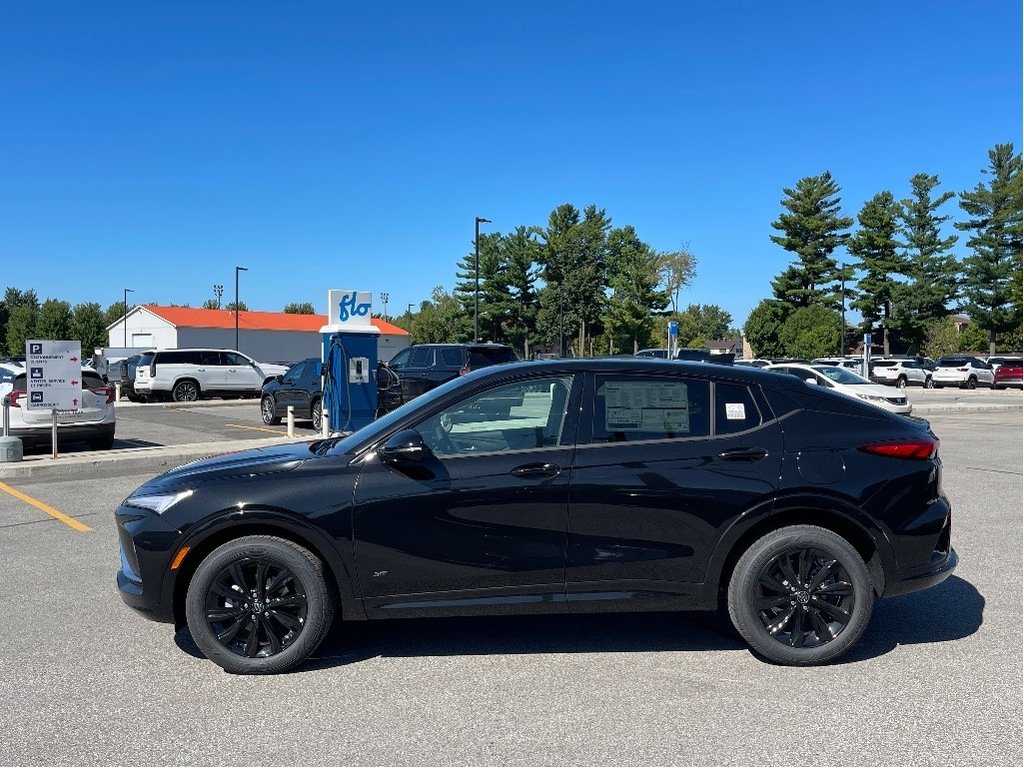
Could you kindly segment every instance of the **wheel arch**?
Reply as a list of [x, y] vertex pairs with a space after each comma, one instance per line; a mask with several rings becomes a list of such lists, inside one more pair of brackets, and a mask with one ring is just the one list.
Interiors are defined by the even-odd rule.
[[225, 543], [241, 537], [259, 535], [275, 536], [292, 542], [308, 550], [320, 560], [329, 575], [329, 582], [337, 599], [336, 616], [349, 620], [366, 619], [361, 602], [353, 593], [349, 569], [330, 542], [313, 530], [297, 524], [294, 519], [282, 517], [273, 512], [257, 510], [245, 510], [246, 520], [235, 519], [212, 530], [204, 531], [199, 538], [186, 543], [190, 548], [177, 570], [173, 583], [172, 603], [175, 627], [186, 625], [185, 602], [189, 585], [198, 567], [208, 555]]
[[[879, 544], [878, 536], [841, 509], [841, 505], [827, 499], [789, 499], [778, 503], [770, 513], [758, 516], [740, 530], [734, 530], [725, 552], [711, 563], [705, 583], [717, 591], [717, 606], [724, 605], [725, 595], [736, 564], [744, 552], [757, 540], [773, 530], [794, 525], [810, 525], [829, 530], [846, 539], [858, 552], [866, 564], [876, 596], [884, 594], [886, 581], [886, 547]], [[727, 533], [723, 538], [723, 543], [728, 537]]]
[[190, 375], [181, 375], [183, 376], [176, 377], [170, 388], [169, 394], [173, 399], [174, 392], [180, 383], [185, 382], [190, 382], [194, 384], [197, 390], [198, 395], [201, 396], [204, 391], [203, 387], [197, 377]]

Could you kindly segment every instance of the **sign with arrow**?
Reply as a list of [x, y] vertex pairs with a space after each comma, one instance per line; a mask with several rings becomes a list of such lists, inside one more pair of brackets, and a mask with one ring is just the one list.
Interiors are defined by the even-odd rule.
[[61, 411], [79, 411], [82, 403], [81, 370], [81, 341], [28, 340], [26, 344], [26, 359], [28, 403], [28, 410]]

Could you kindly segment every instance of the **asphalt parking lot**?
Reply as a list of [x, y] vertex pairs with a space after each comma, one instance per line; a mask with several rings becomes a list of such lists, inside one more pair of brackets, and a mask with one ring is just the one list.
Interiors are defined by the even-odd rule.
[[[0, 690], [4, 711], [0, 758], [2, 764], [561, 764], [1021, 765], [1022, 758], [1021, 540], [1022, 461], [1020, 393], [1014, 410], [928, 414], [942, 443], [945, 489], [955, 509], [954, 545], [962, 558], [957, 574], [932, 591], [879, 602], [862, 643], [838, 665], [808, 669], [774, 667], [757, 660], [719, 619], [703, 615], [592, 616], [401, 621], [340, 625], [312, 661], [292, 674], [269, 678], [232, 677], [199, 657], [187, 634], [141, 619], [123, 605], [116, 592], [117, 546], [112, 511], [122, 498], [155, 472], [138, 470], [107, 477], [0, 477], [0, 560], [3, 564], [5, 652], [0, 657]], [[206, 419], [225, 407], [239, 425], [245, 406], [210, 405]]]

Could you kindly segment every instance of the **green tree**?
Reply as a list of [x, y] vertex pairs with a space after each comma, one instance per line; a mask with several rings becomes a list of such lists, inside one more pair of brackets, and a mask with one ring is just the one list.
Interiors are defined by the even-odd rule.
[[840, 339], [840, 317], [838, 313], [820, 304], [799, 308], [787, 319], [780, 330], [779, 339], [785, 350], [785, 354], [793, 357], [811, 359], [833, 354], [838, 347]]
[[126, 314], [126, 304], [122, 301], [118, 301], [110, 304], [104, 314], [105, 323], [107, 327], [115, 323], [123, 320]]
[[54, 299], [47, 299], [41, 306], [36, 322], [35, 331], [38, 338], [46, 340], [65, 340], [71, 337], [71, 307], [68, 302]]
[[520, 225], [511, 233], [502, 238], [500, 246], [503, 281], [502, 288], [505, 296], [504, 309], [504, 334], [507, 341], [517, 348], [522, 349], [524, 359], [528, 358], [530, 342], [535, 336], [539, 303], [536, 282], [541, 245], [535, 238], [536, 230]]
[[606, 333], [617, 350], [635, 351], [650, 343], [654, 322], [652, 313], [663, 310], [668, 302], [667, 292], [658, 290], [661, 275], [659, 269], [663, 263], [658, 254], [646, 243], [640, 240], [632, 225], [609, 231], [606, 241], [609, 278], [612, 293], [607, 302], [603, 319]]
[[289, 303], [284, 307], [283, 312], [289, 314], [300, 314], [313, 315], [317, 313], [312, 303], [308, 302], [303, 302], [301, 303]]
[[697, 259], [690, 249], [689, 244], [685, 242], [678, 251], [664, 252], [658, 254], [659, 268], [664, 289], [669, 298], [672, 313], [679, 313], [679, 295], [682, 288], [690, 285], [696, 274]]
[[959, 343], [960, 347], [958, 351], [969, 352], [982, 352], [989, 342], [989, 335], [987, 331], [974, 323], [969, 323], [961, 329], [959, 337]]
[[860, 227], [847, 242], [847, 250], [860, 261], [854, 266], [865, 273], [858, 282], [858, 292], [851, 306], [860, 312], [863, 318], [862, 331], [871, 332], [876, 325], [882, 328], [884, 355], [890, 355], [890, 328], [894, 293], [899, 282], [896, 277], [907, 269], [900, 255], [897, 236], [901, 208], [890, 191], [884, 191], [877, 194], [864, 205], [858, 216]]
[[462, 342], [470, 340], [472, 333], [472, 318], [466, 316], [459, 300], [452, 294], [445, 291], [441, 286], [436, 286], [432, 293], [431, 300], [423, 302], [411, 331], [414, 343]]
[[[236, 308], [240, 311], [248, 311], [249, 309], [245, 301], [239, 301], [237, 304], [233, 301], [224, 305], [224, 309], [235, 312]], [[176, 306], [188, 307], [188, 304], [178, 304], [172, 303], [167, 306], [175, 307]]]
[[938, 176], [919, 173], [910, 179], [912, 190], [911, 197], [901, 201], [901, 231], [903, 238], [905, 272], [911, 279], [910, 283], [896, 286], [892, 292], [894, 309], [892, 324], [913, 350], [919, 347], [931, 322], [948, 314], [950, 305], [956, 297], [957, 262], [950, 252], [958, 236], [941, 237], [941, 227], [951, 216], [938, 214], [938, 209], [956, 195], [946, 192], [933, 199], [932, 192], [939, 184]]
[[840, 216], [839, 186], [827, 171], [821, 175], [801, 178], [794, 189], [784, 188], [785, 198], [780, 202], [788, 213], [783, 213], [770, 225], [783, 234], [770, 236], [771, 240], [796, 256], [799, 260], [786, 269], [772, 284], [774, 296], [799, 308], [815, 304], [834, 305], [838, 297], [835, 284], [839, 278], [837, 263], [831, 254], [850, 237], [844, 231], [852, 225], [853, 219]]
[[[12, 310], [18, 306], [27, 306], [36, 311], [38, 310], [38, 299], [34, 290], [30, 289], [24, 291], [14, 287], [7, 287], [0, 305], [0, 339], [7, 340], [8, 326]], [[10, 353], [20, 356], [24, 355], [23, 344], [21, 351], [17, 353]]]
[[104, 314], [99, 304], [95, 302], [77, 304], [72, 310], [71, 317], [71, 338], [79, 340], [81, 344], [83, 356], [88, 356], [97, 348], [108, 346], [109, 339]]
[[979, 182], [973, 191], [960, 193], [960, 206], [969, 216], [968, 221], [955, 223], [957, 229], [970, 233], [967, 243], [972, 253], [964, 261], [964, 291], [967, 315], [982, 329], [987, 331], [989, 354], [995, 355], [998, 335], [1021, 327], [1022, 317], [1022, 195], [1021, 154], [1014, 155], [1013, 144], [997, 144], [989, 153], [990, 166], [981, 172], [991, 176], [988, 185]]
[[5, 292], [3, 303], [8, 310], [7, 324], [5, 336], [8, 354], [14, 357], [25, 357], [25, 341], [36, 336], [36, 325], [40, 310], [39, 302], [35, 291], [31, 289], [23, 291], [19, 289], [8, 287]]
[[[500, 247], [501, 235], [497, 233], [481, 233], [479, 240], [479, 307], [477, 312], [480, 337], [498, 341], [503, 298], [495, 288], [495, 284], [500, 282]], [[477, 277], [476, 244], [471, 244], [472, 248], [456, 266], [456, 282], [453, 294], [460, 304], [471, 325], [478, 302]]]
[[780, 335], [785, 322], [794, 312], [793, 306], [787, 302], [774, 299], [764, 299], [751, 312], [743, 328], [743, 333], [751, 347], [755, 356], [763, 358], [782, 357], [787, 353], [780, 339]]
[[730, 314], [717, 305], [710, 305], [691, 304], [678, 316], [679, 328], [679, 341], [682, 346], [700, 347], [705, 346], [711, 341], [724, 338], [729, 335], [732, 318]]
[[960, 351], [960, 334], [953, 317], [947, 316], [942, 318], [932, 320], [926, 327], [924, 340], [921, 347], [921, 352], [925, 355], [934, 359]]

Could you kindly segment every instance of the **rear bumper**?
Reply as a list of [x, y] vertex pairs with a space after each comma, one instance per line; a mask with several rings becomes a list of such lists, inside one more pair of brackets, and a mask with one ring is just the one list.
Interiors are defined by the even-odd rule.
[[[73, 424], [58, 424], [57, 431], [58, 445], [94, 441], [100, 442], [114, 438], [116, 423], [103, 423]], [[28, 428], [22, 427], [10, 428], [10, 435], [21, 439], [23, 444], [33, 446], [50, 445], [52, 441], [52, 425]]]
[[936, 563], [932, 564], [928, 571], [903, 579], [886, 590], [885, 597], [889, 597], [924, 590], [939, 584], [951, 575], [958, 565], [959, 557], [954, 548], [950, 548], [945, 557]]

